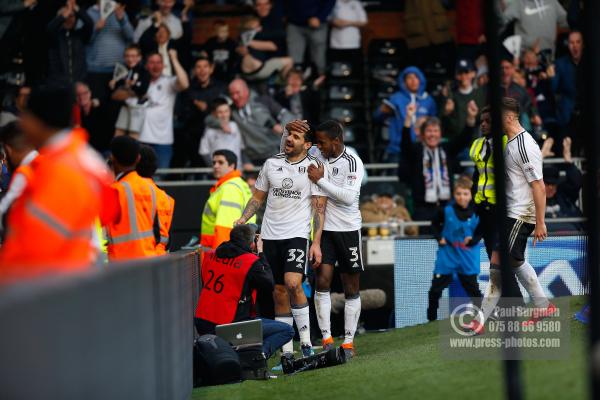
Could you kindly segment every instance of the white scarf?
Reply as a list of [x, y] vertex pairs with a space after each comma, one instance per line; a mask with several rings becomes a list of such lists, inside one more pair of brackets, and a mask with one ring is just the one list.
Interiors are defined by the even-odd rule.
[[432, 150], [424, 146], [423, 151], [423, 172], [425, 184], [425, 202], [430, 203], [436, 203], [439, 201], [445, 201], [449, 200], [451, 195], [450, 182], [445, 151], [439, 147]]

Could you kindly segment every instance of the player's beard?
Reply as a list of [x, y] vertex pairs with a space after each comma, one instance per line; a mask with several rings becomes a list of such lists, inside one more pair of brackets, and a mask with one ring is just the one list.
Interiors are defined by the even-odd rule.
[[[301, 147], [297, 148], [293, 146], [293, 144], [289, 147], [288, 146], [286, 142], [286, 146], [284, 149], [284, 153], [289, 157], [296, 157], [300, 155], [301, 155], [304, 150], [303, 147]], [[289, 148], [290, 148], [289, 152], [288, 149]]]

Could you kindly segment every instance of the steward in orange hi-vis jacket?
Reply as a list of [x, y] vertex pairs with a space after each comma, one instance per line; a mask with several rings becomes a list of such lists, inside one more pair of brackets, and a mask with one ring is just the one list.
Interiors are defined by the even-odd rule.
[[28, 142], [39, 149], [40, 156], [31, 163], [31, 178], [20, 198], [15, 201], [8, 215], [5, 240], [0, 251], [0, 281], [5, 282], [28, 278], [47, 273], [75, 271], [85, 269], [97, 260], [98, 251], [92, 240], [95, 220], [99, 217], [103, 224], [118, 218], [117, 192], [111, 188], [112, 175], [98, 155], [87, 144], [87, 135], [83, 129], [69, 129], [73, 99], [73, 89], [69, 86], [48, 85], [34, 88], [29, 99], [27, 110], [21, 115], [20, 126]]

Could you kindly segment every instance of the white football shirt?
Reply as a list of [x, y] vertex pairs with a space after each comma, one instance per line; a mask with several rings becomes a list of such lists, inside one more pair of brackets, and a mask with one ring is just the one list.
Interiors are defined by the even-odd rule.
[[309, 238], [311, 230], [312, 208], [312, 196], [323, 196], [320, 188], [309, 180], [307, 170], [310, 164], [317, 164], [316, 158], [310, 155], [299, 161], [290, 164], [284, 153], [280, 153], [268, 159], [264, 164], [255, 183], [255, 188], [268, 194], [266, 208], [261, 227], [261, 238], [269, 240], [275, 240], [288, 239], [296, 237]]
[[506, 180], [507, 212], [508, 217], [532, 224], [536, 224], [535, 212], [535, 208], [532, 191], [530, 183], [534, 181], [543, 179], [543, 167], [541, 151], [537, 143], [527, 131], [524, 131], [508, 141], [505, 151], [506, 166], [505, 171]]
[[362, 226], [362, 219], [359, 207], [360, 193], [361, 184], [364, 177], [364, 167], [361, 159], [356, 153], [345, 147], [341, 155], [334, 159], [325, 160], [316, 147], [313, 147], [310, 153], [317, 156], [319, 160], [325, 164], [325, 178], [330, 182], [337, 186], [355, 193], [354, 200], [350, 206], [338, 200], [328, 197], [325, 213], [325, 217], [324, 230], [331, 231], [341, 231], [339, 232], [360, 230]]
[[173, 144], [174, 139], [173, 132], [173, 113], [177, 92], [177, 78], [174, 76], [170, 77], [162, 76], [158, 79], [150, 83], [147, 93], [148, 99], [144, 120], [140, 135], [140, 141], [145, 143], [165, 145]]

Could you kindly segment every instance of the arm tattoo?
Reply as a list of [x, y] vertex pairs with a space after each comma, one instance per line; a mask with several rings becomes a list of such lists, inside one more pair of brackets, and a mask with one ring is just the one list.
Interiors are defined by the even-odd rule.
[[252, 197], [247, 204], [243, 213], [243, 217], [247, 220], [246, 221], [250, 219], [257, 212], [261, 205], [261, 202], [253, 198]]
[[322, 230], [323, 225], [324, 221], [324, 215], [325, 211], [326, 199], [322, 197], [317, 197], [313, 199], [313, 224], [314, 222], [313, 231], [318, 232]]

